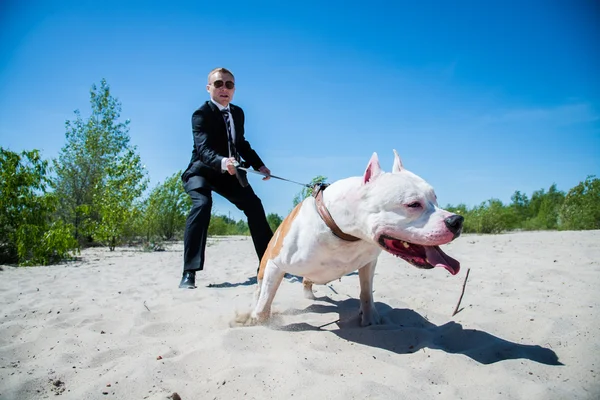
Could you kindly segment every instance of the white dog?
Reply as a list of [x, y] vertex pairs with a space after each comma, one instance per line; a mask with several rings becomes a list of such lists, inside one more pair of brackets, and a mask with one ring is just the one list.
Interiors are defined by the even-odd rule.
[[358, 269], [360, 285], [360, 300], [361, 326], [380, 323], [379, 317], [374, 307], [372, 292], [374, 271], [379, 254], [383, 250], [401, 258], [419, 268], [445, 267], [453, 276], [459, 272], [459, 262], [445, 254], [438, 246], [449, 242], [459, 236], [462, 230], [463, 217], [439, 208], [433, 188], [421, 178], [403, 168], [396, 150], [392, 173], [385, 173], [381, 170], [377, 154], [373, 154], [362, 177], [352, 177], [335, 182], [324, 190], [316, 189], [313, 197], [308, 197], [289, 214], [276, 231], [261, 262], [258, 275], [258, 286], [255, 298], [256, 302], [251, 318], [259, 323], [269, 319], [273, 299], [285, 273], [303, 277], [305, 296], [313, 298], [312, 283], [325, 284]]

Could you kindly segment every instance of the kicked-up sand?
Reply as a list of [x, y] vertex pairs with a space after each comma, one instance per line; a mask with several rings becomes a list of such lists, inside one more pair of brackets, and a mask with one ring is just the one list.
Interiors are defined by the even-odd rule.
[[[0, 400], [60, 398], [84, 400], [103, 399], [163, 399], [179, 397], [184, 400], [205, 399], [600, 399], [600, 231], [572, 232], [522, 232], [497, 235], [463, 235], [443, 249], [461, 262], [461, 272], [455, 277], [443, 269], [420, 270], [384, 252], [380, 257], [374, 282], [374, 299], [384, 324], [365, 328], [358, 327], [359, 284], [356, 272], [324, 286], [315, 285], [316, 302], [303, 298], [301, 280], [290, 275], [284, 279], [273, 304], [274, 317], [268, 326], [237, 326], [235, 317], [250, 312], [258, 263], [250, 237], [213, 238], [207, 250], [205, 270], [197, 275], [197, 290], [178, 289], [182, 264], [182, 243], [168, 245], [163, 252], [143, 252], [136, 248], [86, 249], [76, 261], [48, 267], [17, 268], [4, 265], [0, 275]], [[452, 318], [468, 268], [470, 272], [460, 312]]]

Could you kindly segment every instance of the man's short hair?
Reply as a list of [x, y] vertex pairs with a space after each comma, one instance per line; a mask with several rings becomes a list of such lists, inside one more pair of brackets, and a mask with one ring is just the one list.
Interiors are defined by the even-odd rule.
[[208, 82], [209, 83], [210, 83], [210, 79], [212, 75], [218, 72], [223, 73], [223, 74], [226, 73], [230, 75], [235, 79], [234, 75], [233, 74], [230, 70], [227, 69], [222, 67], [218, 67], [210, 71], [207, 78]]

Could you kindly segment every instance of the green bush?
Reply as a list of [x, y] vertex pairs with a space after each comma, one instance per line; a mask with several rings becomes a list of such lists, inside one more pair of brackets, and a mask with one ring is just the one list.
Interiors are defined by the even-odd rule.
[[22, 224], [17, 231], [17, 243], [20, 265], [46, 265], [56, 263], [63, 260], [72, 258], [73, 253], [77, 251], [77, 247], [78, 243], [72, 235], [73, 228], [72, 225], [68, 225], [59, 220], [54, 222], [47, 227], [40, 225]]
[[21, 265], [44, 265], [57, 262], [70, 257], [73, 252], [78, 250], [77, 243], [72, 235], [72, 225], [53, 220], [53, 216], [56, 212], [59, 202], [53, 194], [46, 193], [49, 182], [47, 175], [48, 167], [48, 162], [41, 159], [37, 150], [23, 152], [19, 154], [0, 147], [0, 263], [15, 263]]
[[279, 226], [282, 222], [282, 217], [277, 214], [273, 213], [269, 213], [267, 216], [267, 220], [272, 231], [275, 232]]
[[567, 230], [579, 230], [600, 229], [600, 179], [596, 178], [592, 175], [587, 177], [585, 181], [580, 183], [568, 192], [560, 210], [560, 228]]
[[157, 185], [140, 205], [139, 219], [137, 221], [139, 234], [149, 242], [153, 240], [171, 240], [183, 233], [185, 226], [187, 216], [191, 207], [191, 198], [185, 193], [181, 178], [181, 171], [178, 171], [163, 182]]
[[475, 208], [471, 214], [472, 224], [476, 233], [498, 233], [510, 230], [515, 228], [517, 223], [516, 215], [513, 209], [504, 206], [500, 200], [492, 199]]
[[249, 229], [247, 223], [243, 220], [236, 221], [224, 215], [217, 215], [213, 214], [211, 217], [208, 230], [208, 235], [211, 236], [236, 235], [244, 235], [246, 236], [250, 234]]

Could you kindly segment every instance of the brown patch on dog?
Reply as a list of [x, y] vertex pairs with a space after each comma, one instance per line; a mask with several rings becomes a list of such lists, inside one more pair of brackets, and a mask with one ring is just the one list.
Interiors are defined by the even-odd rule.
[[302, 203], [299, 203], [279, 226], [268, 245], [267, 249], [262, 257], [257, 278], [260, 282], [263, 278], [265, 269], [268, 260], [276, 257], [281, 250], [285, 236], [286, 236], [290, 229], [293, 221], [301, 208]]

